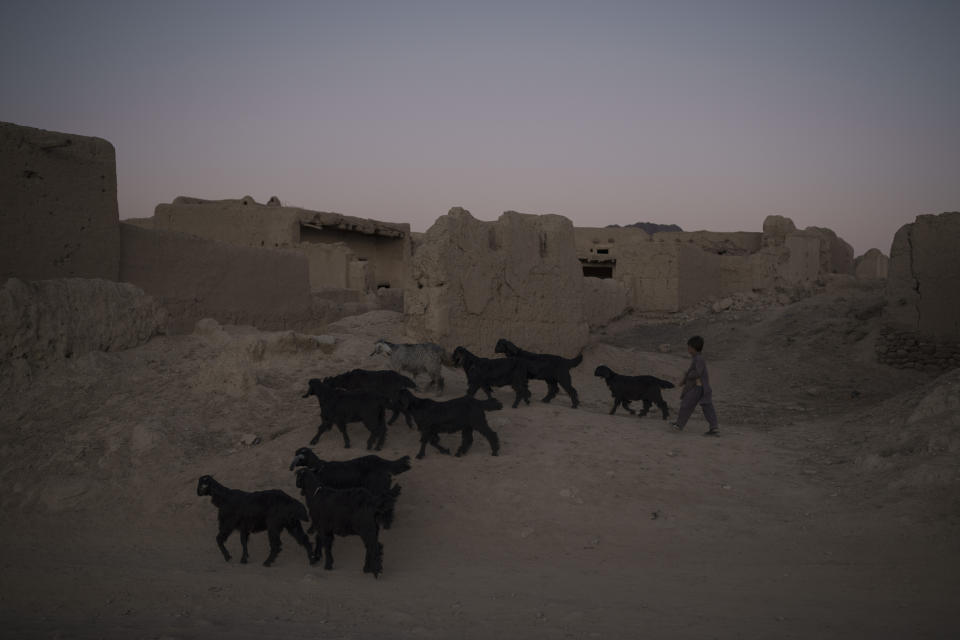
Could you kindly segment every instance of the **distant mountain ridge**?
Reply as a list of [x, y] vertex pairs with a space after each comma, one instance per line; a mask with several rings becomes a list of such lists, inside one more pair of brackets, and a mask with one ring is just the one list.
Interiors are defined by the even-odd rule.
[[[631, 227], [639, 228], [650, 234], [661, 232], [681, 232], [683, 231], [681, 227], [675, 224], [661, 224], [649, 222], [638, 222], [630, 224], [624, 226], [628, 228]], [[609, 228], [620, 228], [622, 225], [615, 224], [611, 224], [606, 226]]]

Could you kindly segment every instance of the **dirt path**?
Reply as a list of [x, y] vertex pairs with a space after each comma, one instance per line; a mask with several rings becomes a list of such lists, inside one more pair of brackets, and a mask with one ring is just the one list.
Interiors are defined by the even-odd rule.
[[[865, 434], [898, 411], [885, 405], [852, 406], [848, 388], [810, 396], [804, 386], [833, 357], [829, 380], [843, 380], [854, 367], [877, 394], [897, 383], [916, 390], [926, 379], [906, 374], [885, 381], [868, 365], [809, 351], [803, 339], [787, 360], [797, 380], [778, 392], [764, 368], [786, 358], [766, 355], [784, 320], [782, 313], [746, 323], [710, 323], [718, 348], [712, 361], [724, 437], [700, 438], [700, 416], [680, 435], [659, 419], [609, 415], [610, 396], [591, 370], [602, 361], [624, 368], [635, 362], [665, 376], [685, 361], [675, 353], [661, 354], [640, 341], [685, 336], [691, 326], [660, 327], [654, 336], [643, 325], [600, 338], [574, 376], [584, 405], [571, 411], [567, 399], [489, 414], [502, 440], [502, 455], [492, 458], [482, 437], [464, 459], [429, 453], [398, 481], [404, 486], [394, 528], [382, 533], [385, 572], [378, 581], [362, 573], [359, 540], [337, 539], [333, 572], [307, 565], [303, 551], [287, 538], [276, 566], [263, 568], [267, 542], [262, 533], [251, 538], [252, 565], [225, 564], [214, 546], [215, 510], [195, 493], [196, 478], [206, 472], [237, 488], [280, 487], [296, 495], [287, 463], [316, 426], [316, 405], [297, 397], [307, 376], [369, 363], [340, 350], [328, 357], [296, 353], [249, 361], [194, 337], [160, 339], [132, 352], [99, 356], [27, 392], [4, 419], [0, 447], [3, 465], [0, 625], [6, 637], [205, 638], [209, 637], [440, 638], [534, 637], [539, 638], [950, 638], [960, 633], [954, 598], [960, 591], [957, 511], [949, 489], [893, 490], [855, 462], [857, 428]], [[390, 430], [384, 457], [416, 452], [416, 433], [398, 425]], [[336, 460], [361, 454], [343, 450], [337, 434], [327, 433], [315, 450]], [[257, 447], [236, 444], [247, 430], [264, 437]], [[461, 393], [463, 381], [448, 370], [449, 395]]]

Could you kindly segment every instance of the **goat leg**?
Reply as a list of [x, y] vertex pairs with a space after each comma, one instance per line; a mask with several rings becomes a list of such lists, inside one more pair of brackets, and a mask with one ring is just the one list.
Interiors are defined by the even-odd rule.
[[279, 527], [273, 524], [268, 527], [268, 536], [270, 547], [270, 553], [267, 559], [264, 561], [263, 566], [268, 567], [274, 562], [281, 549], [280, 532]]
[[566, 392], [571, 397], [571, 408], [577, 408], [579, 404], [578, 392], [573, 388], [568, 371], [567, 374], [559, 380], [559, 383]]
[[341, 431], [344, 443], [344, 448], [350, 448], [350, 441], [348, 436], [346, 423], [340, 421], [337, 425], [338, 429]]
[[464, 427], [461, 432], [462, 436], [460, 446], [455, 454], [455, 457], [460, 457], [468, 452], [473, 443], [473, 434], [472, 436], [473, 429], [470, 427]]
[[669, 408], [665, 401], [662, 401], [656, 404], [662, 410], [662, 416], [663, 420], [667, 420], [669, 415]]
[[499, 451], [499, 439], [497, 433], [492, 430], [484, 421], [484, 424], [477, 426], [477, 430], [486, 437], [491, 448], [491, 456], [497, 456]]
[[242, 549], [242, 555], [240, 561], [241, 564], [247, 564], [249, 556], [248, 553], [248, 547], [249, 531], [245, 529], [240, 531], [240, 537]]
[[420, 448], [416, 456], [417, 459], [422, 459], [425, 455], [425, 451], [426, 445], [430, 439], [428, 434], [426, 430], [424, 430], [421, 436]]
[[440, 445], [439, 440], [439, 433], [434, 432], [430, 438], [430, 444], [440, 452], [441, 454], [448, 455], [450, 454], [450, 450]]
[[614, 399], [614, 403], [612, 408], [609, 413], [609, 415], [613, 415], [620, 404], [620, 398], [615, 396]]
[[299, 544], [305, 548], [307, 555], [308, 563], [313, 564], [313, 551], [308, 537], [304, 532], [302, 526], [298, 520], [293, 520], [286, 528], [290, 534]]
[[334, 535], [332, 531], [328, 532], [325, 532], [323, 536], [323, 545], [326, 553], [326, 557], [324, 567], [325, 570], [333, 570], [333, 564], [332, 547]]
[[647, 415], [651, 406], [651, 401], [646, 399], [642, 400], [643, 404], [642, 410], [638, 413], [638, 417], [643, 417]]
[[216, 542], [219, 548], [222, 553], [225, 560], [229, 562], [231, 560], [231, 556], [226, 548], [224, 544], [227, 539], [232, 531], [232, 527], [231, 529], [222, 528], [216, 537]]
[[549, 403], [557, 395], [559, 388], [555, 380], [548, 380], [546, 381], [548, 388], [548, 394], [541, 401], [545, 403]]

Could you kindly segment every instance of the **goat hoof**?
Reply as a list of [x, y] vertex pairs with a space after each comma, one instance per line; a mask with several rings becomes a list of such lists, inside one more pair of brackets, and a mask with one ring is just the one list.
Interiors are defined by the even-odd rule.
[[422, 459], [424, 458], [424, 454], [418, 454], [414, 457], [417, 459]]
[[247, 558], [241, 558], [240, 563], [243, 564], [247, 564], [248, 562]]

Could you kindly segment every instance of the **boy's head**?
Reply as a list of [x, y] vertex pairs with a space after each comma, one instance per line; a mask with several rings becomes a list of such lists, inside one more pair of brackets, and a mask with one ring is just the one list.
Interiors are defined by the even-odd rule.
[[699, 336], [693, 336], [687, 341], [688, 350], [691, 354], [698, 353], [702, 351], [704, 346], [704, 339]]

